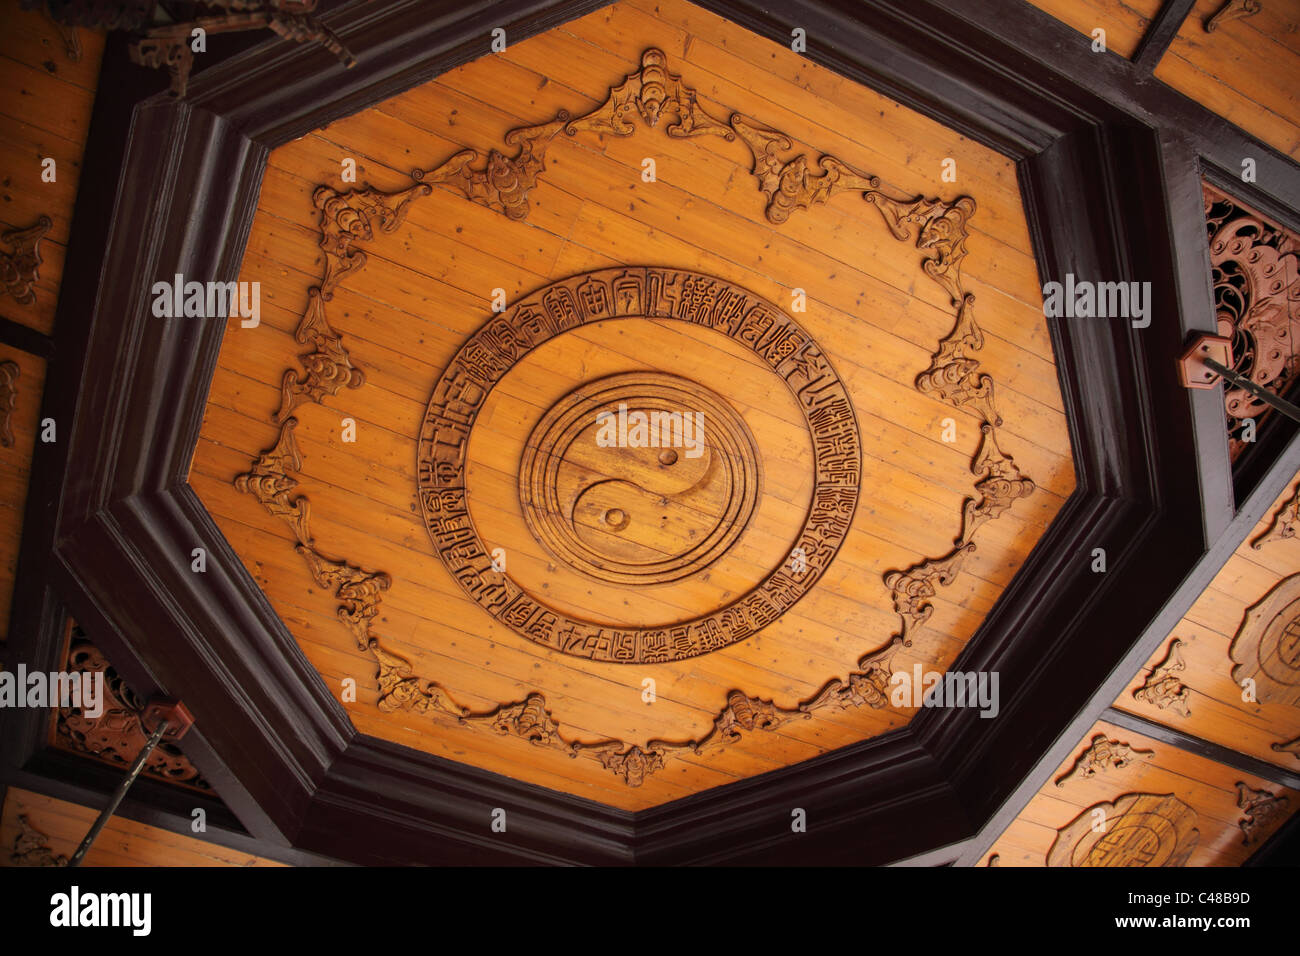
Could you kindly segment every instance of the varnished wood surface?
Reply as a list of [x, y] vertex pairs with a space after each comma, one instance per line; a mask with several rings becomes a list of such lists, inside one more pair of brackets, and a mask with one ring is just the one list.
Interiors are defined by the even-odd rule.
[[[983, 862], [996, 854], [998, 866], [1043, 866], [1060, 830], [1097, 805], [1111, 803], [1130, 792], [1172, 796], [1194, 811], [1198, 838], [1186, 866], [1239, 866], [1300, 806], [1300, 794], [1201, 757], [1099, 721], [990, 849]], [[1281, 816], [1269, 826], [1255, 831], [1248, 845], [1238, 822], [1245, 816], [1238, 806], [1238, 781], [1288, 799]], [[1090, 777], [1066, 776], [1097, 734], [1151, 753], [1136, 753], [1128, 766], [1100, 771]], [[1065, 777], [1061, 787], [1055, 783]]]
[[1084, 34], [1080, 42], [1092, 44], [1094, 29], [1104, 29], [1107, 49], [1130, 60], [1137, 50], [1143, 36], [1161, 7], [1162, 0], [1029, 0], [1032, 4]]
[[[109, 819], [81, 864], [88, 867], [164, 866], [173, 867], [203, 866], [210, 867], [279, 866], [283, 864], [204, 841], [200, 838], [177, 834], [119, 816]], [[71, 857], [95, 820], [98, 811], [72, 803], [17, 788], [8, 788], [0, 821], [0, 866], [13, 866], [11, 854], [20, 831], [19, 815], [26, 816], [28, 824], [49, 838], [44, 843], [54, 855]]]
[[[1155, 72], [1156, 78], [1200, 103], [1292, 158], [1300, 158], [1300, 33], [1300, 2], [1289, 0], [1261, 3], [1259, 13], [1219, 24], [1213, 32], [1206, 32], [1203, 23], [1224, 5], [1220, 0], [1198, 0]], [[1240, 174], [1240, 168], [1228, 171]]]
[[[373, 629], [389, 647], [476, 711], [540, 690], [567, 736], [584, 740], [683, 740], [703, 736], [733, 688], [791, 706], [848, 671], [899, 628], [881, 575], [947, 552], [958, 532], [978, 436], [974, 418], [917, 392], [913, 382], [954, 322], [946, 294], [921, 271], [915, 245], [893, 239], [875, 210], [851, 194], [795, 215], [782, 228], [768, 224], [744, 146], [710, 138], [681, 140], [643, 127], [630, 137], [579, 138], [554, 145], [524, 221], [516, 223], [440, 188], [413, 205], [401, 229], [368, 245], [369, 263], [336, 291], [328, 313], [366, 384], [296, 411], [313, 533], [322, 552], [393, 576]], [[823, 346], [854, 398], [865, 459], [862, 498], [847, 543], [815, 591], [758, 637], [678, 664], [629, 667], [587, 662], [533, 647], [469, 602], [434, 554], [415, 501], [414, 438], [433, 384], [450, 356], [488, 316], [494, 287], [513, 299], [554, 279], [627, 262], [690, 268], [728, 279], [788, 309], [795, 286], [808, 292], [808, 311], [794, 316]], [[512, 739], [376, 709], [375, 666], [335, 617], [335, 601], [315, 585], [286, 528], [230, 483], [275, 441], [280, 378], [304, 350], [291, 336], [322, 265], [310, 192], [320, 183], [339, 188], [340, 159], [357, 158], [359, 183], [404, 189], [411, 167], [431, 168], [463, 147], [499, 148], [506, 130], [592, 109], [653, 44], [705, 101], [744, 113], [880, 177], [896, 195], [972, 195], [979, 205], [963, 270], [986, 341], [980, 360], [997, 381], [1001, 444], [1039, 488], [977, 534], [978, 548], [952, 586], [940, 589], [933, 618], [894, 666], [944, 666], [953, 660], [1074, 486], [1068, 439], [1013, 164], [909, 111], [686, 3], [622, 3], [477, 62], [273, 152], [240, 278], [262, 282], [262, 325], [249, 331], [230, 322], [190, 480], [330, 688], [355, 677], [358, 700], [347, 709], [361, 731], [633, 810], [794, 762], [902, 724], [911, 711], [863, 708], [792, 723], [720, 754], [676, 760], [632, 790], [599, 765]], [[471, 494], [476, 520], [505, 546], [510, 566], [559, 605], [598, 620], [667, 619], [754, 579], [791, 523], [781, 496], [798, 502], [808, 466], [775, 379], [694, 329], [622, 320], [593, 327], [519, 363], [471, 446]], [[524, 529], [515, 486], [518, 449], [544, 408], [578, 383], [603, 374], [667, 367], [721, 393], [739, 409], [758, 442], [769, 501], [713, 579], [612, 595], [554, 561]], [[939, 180], [945, 157], [957, 159], [957, 183]], [[357, 443], [340, 441], [345, 416], [357, 422]], [[658, 182], [641, 182], [645, 157], [656, 159]], [[941, 441], [941, 421], [957, 420], [957, 442]], [[645, 677], [657, 682], [656, 704], [640, 698]]]
[[[1116, 707], [1292, 770], [1300, 769], [1300, 757], [1272, 748], [1300, 737], [1300, 709], [1282, 700], [1243, 700], [1243, 689], [1233, 678], [1232, 643], [1243, 623], [1247, 611], [1274, 589], [1281, 579], [1300, 571], [1300, 537], [1264, 539], [1257, 550], [1252, 545], [1266, 532], [1278, 507], [1291, 498], [1300, 479], [1296, 477], [1203, 593], [1148, 664], [1115, 701]], [[1187, 690], [1187, 715], [1132, 698], [1133, 691], [1144, 684], [1151, 667], [1159, 665], [1173, 639], [1183, 641], [1180, 650], [1186, 668], [1175, 675]]]
[[13, 409], [10, 415], [10, 428], [15, 443], [10, 447], [0, 446], [0, 638], [7, 638], [9, 620], [33, 450], [40, 434], [40, 406], [45, 374], [44, 360], [0, 343], [0, 362], [14, 362], [19, 370]]
[[[77, 63], [69, 59], [55, 24], [38, 11], [21, 10], [18, 0], [0, 0], [0, 88], [6, 93], [0, 101], [0, 230], [31, 227], [43, 214], [51, 218], [53, 225], [38, 247], [42, 260], [34, 304], [18, 304], [10, 296], [0, 296], [0, 315], [47, 334], [52, 330], [64, 259], [104, 42], [103, 34], [80, 29], [82, 55]], [[56, 181], [46, 183], [42, 178], [42, 160], [48, 156], [56, 160]]]

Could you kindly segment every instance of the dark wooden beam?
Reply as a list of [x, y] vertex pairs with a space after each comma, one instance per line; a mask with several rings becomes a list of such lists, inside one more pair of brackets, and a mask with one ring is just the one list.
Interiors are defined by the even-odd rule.
[[0, 315], [0, 343], [4, 344], [47, 360], [53, 353], [53, 341], [49, 336]]
[[1224, 765], [1233, 769], [1294, 790], [1300, 790], [1300, 774], [1169, 726], [1113, 707], [1108, 707], [1098, 718], [1105, 721]]
[[1148, 73], [1153, 73], [1159, 61], [1168, 48], [1195, 4], [1195, 0], [1165, 0], [1159, 11], [1151, 22], [1131, 60], [1135, 69]]

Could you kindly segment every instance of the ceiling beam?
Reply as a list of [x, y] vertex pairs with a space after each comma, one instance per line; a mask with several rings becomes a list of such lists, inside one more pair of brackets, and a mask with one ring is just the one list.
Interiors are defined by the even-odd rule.
[[1196, 0], [1164, 0], [1160, 9], [1149, 25], [1137, 49], [1131, 59], [1135, 69], [1152, 74], [1194, 6]]

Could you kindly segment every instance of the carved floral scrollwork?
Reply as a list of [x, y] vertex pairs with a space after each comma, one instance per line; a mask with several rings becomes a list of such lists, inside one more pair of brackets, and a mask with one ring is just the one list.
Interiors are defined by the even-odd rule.
[[69, 860], [66, 856], [55, 853], [48, 844], [50, 838], [34, 827], [25, 814], [19, 814], [18, 818], [19, 830], [9, 859], [10, 865], [29, 867], [59, 867], [66, 866]]
[[19, 365], [12, 361], [2, 361], [0, 365], [0, 446], [8, 448], [14, 445], [14, 437], [11, 426], [11, 417], [16, 403], [17, 393], [17, 382], [21, 373]]
[[8, 230], [0, 234], [0, 241], [9, 248], [0, 251], [0, 290], [10, 295], [20, 304], [31, 304], [36, 300], [35, 285], [39, 278], [39, 268], [43, 261], [39, 249], [40, 242], [52, 227], [52, 220], [43, 214], [33, 226], [23, 229]]

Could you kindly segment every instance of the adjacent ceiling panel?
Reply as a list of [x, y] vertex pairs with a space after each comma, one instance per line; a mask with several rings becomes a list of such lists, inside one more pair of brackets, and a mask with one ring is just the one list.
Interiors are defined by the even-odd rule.
[[46, 368], [44, 360], [25, 352], [0, 344], [0, 639], [7, 636], [32, 456], [40, 431], [40, 410]]
[[[6, 793], [0, 824], [0, 846], [4, 847], [0, 865], [13, 866], [63, 865], [60, 861], [72, 856], [98, 815], [96, 810], [10, 786]], [[277, 862], [116, 816], [109, 820], [86, 855], [82, 865], [90, 867], [177, 866], [237, 867], [256, 866], [283, 866]]]
[[[1157, 78], [1294, 159], [1300, 158], [1300, 100], [1296, 91], [1300, 82], [1300, 2], [1289, 0], [1248, 4], [1218, 0], [1198, 0], [1154, 73]], [[1224, 8], [1235, 11], [1233, 18], [1212, 19]], [[1247, 6], [1256, 12], [1241, 15]], [[1206, 29], [1213, 20], [1214, 30]]]
[[1006, 866], [1234, 866], [1242, 864], [1297, 808], [1300, 794], [1183, 750], [1099, 721], [991, 848], [983, 865]]
[[[0, 18], [6, 28], [0, 32], [0, 87], [8, 92], [0, 108], [0, 232], [19, 234], [0, 236], [0, 252], [6, 260], [17, 250], [25, 259], [34, 253], [40, 259], [38, 279], [29, 287], [30, 259], [14, 264], [23, 281], [17, 282], [6, 272], [0, 286], [0, 315], [44, 333], [51, 332], [85, 144], [104, 45], [103, 33], [62, 28], [39, 12], [22, 10], [18, 0], [0, 0]], [[47, 158], [55, 161], [52, 169], [43, 163]], [[69, 47], [70, 38], [75, 36], [75, 50]]]
[[[1074, 488], [1069, 440], [1013, 163], [794, 53], [685, 3], [620, 3], [480, 60], [273, 152], [240, 279], [261, 282], [261, 324], [230, 320], [190, 480], [246, 566], [360, 731], [626, 809], [642, 808], [812, 757], [905, 724], [916, 707], [890, 706], [881, 693], [890, 672], [948, 667]], [[633, 408], [705, 410], [708, 457], [579, 443], [563, 424], [623, 402]], [[650, 552], [664, 557], [653, 582], [629, 579]], [[356, 184], [339, 178], [354, 159]]]
[[1115, 702], [1116, 707], [1294, 771], [1300, 768], [1300, 577], [1300, 515], [1300, 480], [1291, 483], [1185, 616], [1158, 651]]
[[1086, 35], [1086, 42], [1093, 43], [1093, 31], [1099, 28], [1105, 30], [1105, 42], [1108, 50], [1126, 58], [1132, 58], [1151, 22], [1161, 8], [1162, 0], [1029, 0], [1032, 4]]

